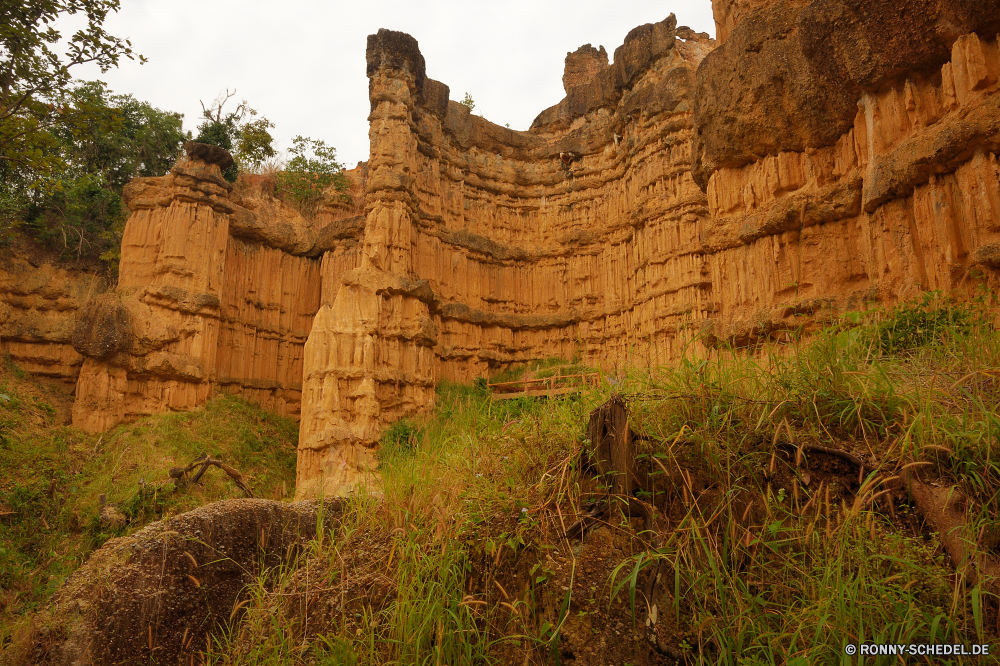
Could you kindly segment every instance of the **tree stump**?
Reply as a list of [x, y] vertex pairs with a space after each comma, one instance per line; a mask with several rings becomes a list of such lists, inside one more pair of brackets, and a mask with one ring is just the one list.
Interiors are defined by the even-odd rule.
[[591, 412], [587, 432], [593, 448], [590, 461], [602, 474], [611, 478], [609, 490], [612, 495], [624, 497], [631, 497], [635, 491], [646, 486], [648, 482], [647, 474], [641, 471], [636, 462], [635, 436], [628, 424], [628, 410], [625, 402], [621, 396], [613, 395], [608, 401]]

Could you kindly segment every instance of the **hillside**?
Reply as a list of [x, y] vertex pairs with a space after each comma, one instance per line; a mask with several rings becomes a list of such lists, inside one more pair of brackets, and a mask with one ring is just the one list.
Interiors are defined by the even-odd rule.
[[[1000, 350], [989, 294], [971, 307], [957, 306], [938, 296], [903, 305], [888, 314], [853, 312], [808, 343], [759, 348], [758, 355], [724, 354], [713, 360], [683, 359], [679, 366], [607, 373], [600, 389], [561, 399], [491, 401], [480, 387], [443, 384], [433, 416], [398, 424], [385, 434], [380, 451], [381, 488], [327, 504], [301, 549], [248, 571], [211, 635], [189, 633], [199, 615], [150, 615], [149, 642], [101, 643], [134, 664], [152, 657], [219, 664], [472, 664], [841, 663], [844, 645], [870, 641], [900, 643], [995, 643], [998, 637], [997, 576], [1000, 572], [1000, 467], [997, 462]], [[608, 494], [619, 482], [614, 469], [603, 475], [587, 430], [589, 414], [614, 394], [625, 401], [636, 448], [628, 465], [637, 480], [632, 496]], [[155, 584], [194, 592], [223, 585], [226, 578], [198, 555], [189, 562], [183, 548], [164, 555], [167, 574]], [[73, 654], [58, 632], [19, 637], [7, 654]], [[122, 543], [123, 550], [152, 548], [152, 565], [158, 567], [160, 534], [186, 538], [183, 520]], [[77, 576], [74, 594], [90, 594], [99, 561]], [[65, 601], [42, 616], [44, 626], [61, 626]], [[246, 510], [233, 505], [234, 531]], [[120, 587], [133, 575], [110, 574]], [[84, 621], [101, 623], [100, 616], [84, 611]], [[203, 420], [227, 405], [214, 402]], [[649, 523], [635, 508], [651, 508]]]
[[226, 396], [215, 397], [201, 412], [151, 416], [100, 435], [90, 435], [68, 426], [73, 397], [62, 382], [40, 380], [24, 372], [7, 358], [0, 367], [0, 643], [7, 645], [14, 625], [45, 603], [65, 578], [110, 538], [130, 534], [153, 521], [221, 499], [244, 495], [220, 469], [208, 469], [200, 483], [177, 489], [168, 474], [170, 467], [183, 467], [205, 454], [230, 464], [249, 478], [247, 483], [256, 496], [279, 499], [293, 493], [296, 428], [294, 422], [267, 413], [239, 399]]

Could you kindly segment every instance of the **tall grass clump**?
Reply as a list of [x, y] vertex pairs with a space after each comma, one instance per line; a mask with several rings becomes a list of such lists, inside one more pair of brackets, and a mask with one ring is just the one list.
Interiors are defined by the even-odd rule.
[[[577, 394], [555, 398], [491, 400], [486, 383], [439, 385], [434, 412], [386, 427], [378, 452], [380, 484], [348, 498], [329, 529], [279, 567], [260, 571], [205, 659], [214, 664], [352, 664], [635, 663], [660, 657], [684, 664], [841, 664], [847, 643], [995, 643], [1000, 633], [996, 582], [987, 563], [1000, 552], [1000, 470], [997, 466], [1000, 349], [991, 294], [963, 306], [933, 294], [886, 312], [850, 313], [804, 340], [750, 350], [723, 348], [661, 368], [620, 372]], [[610, 497], [610, 482], [587, 437], [588, 415], [615, 393], [628, 403], [640, 487], [633, 497]], [[952, 562], [935, 524], [906, 489], [910, 476], [962, 494], [968, 560]], [[587, 368], [548, 360], [492, 379], [516, 379], [526, 373], [572, 374]]]
[[[1000, 339], [992, 324], [992, 301], [957, 306], [937, 294], [886, 312], [850, 313], [805, 341], [755, 350], [720, 349], [705, 358], [684, 358], [667, 368], [619, 373], [610, 381], [566, 398], [491, 400], [485, 384], [440, 384], [435, 412], [423, 418], [400, 421], [385, 431], [379, 452], [381, 487], [352, 499], [336, 526], [283, 572], [264, 574], [231, 629], [257, 637], [257, 648], [231, 637], [219, 643], [219, 663], [424, 664], [564, 663], [566, 647], [629, 635], [628, 650], [656, 650], [684, 664], [840, 664], [846, 643], [972, 643], [997, 639], [996, 582], [974, 564], [957, 567], [945, 554], [940, 537], [900, 484], [901, 471], [912, 470], [941, 486], [955, 486], [968, 500], [965, 518], [971, 546], [970, 562], [1000, 544], [1000, 470], [997, 466]], [[650, 482], [637, 495], [656, 511], [651, 533], [626, 511], [624, 498], [582, 541], [565, 539], [567, 528], [607, 499], [609, 483], [588, 463], [587, 418], [613, 392], [626, 397], [637, 438], [636, 459]], [[493, 377], [508, 380], [539, 372], [570, 374], [566, 367], [550, 361]], [[653, 598], [645, 599], [647, 575], [657, 573]], [[623, 660], [622, 643], [606, 654]]]
[[[997, 557], [1000, 469], [997, 465], [1000, 395], [1000, 338], [993, 326], [992, 303], [953, 304], [935, 294], [880, 315], [854, 313], [793, 350], [774, 348], [754, 357], [730, 350], [708, 360], [684, 359], [677, 368], [632, 379], [636, 427], [654, 434], [654, 453], [669, 467], [689, 469], [717, 491], [718, 501], [688, 503], [664, 546], [623, 560], [614, 574], [615, 589], [627, 588], [635, 570], [660, 566], [675, 625], [689, 653], [711, 663], [840, 663], [848, 643], [973, 643], [998, 634], [996, 582], [985, 570], [956, 566], [943, 552], [942, 541], [899, 484], [901, 470], [915, 469], [939, 486], [953, 486], [969, 500], [965, 516], [972, 554]], [[797, 464], [796, 459], [821, 457], [814, 446], [843, 450], [866, 462], [862, 471], [828, 456], [818, 466]], [[988, 609], [994, 625], [983, 624]], [[888, 657], [873, 663], [896, 663]]]

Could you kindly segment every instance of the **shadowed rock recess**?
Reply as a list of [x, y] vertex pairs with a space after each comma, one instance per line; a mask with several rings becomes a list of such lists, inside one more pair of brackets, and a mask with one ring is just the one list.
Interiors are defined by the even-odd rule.
[[1000, 288], [1000, 192], [998, 188], [1000, 0], [715, 0], [719, 43], [667, 19], [633, 29], [613, 55], [587, 44], [566, 57], [564, 100], [541, 113], [526, 132], [492, 124], [449, 98], [449, 87], [429, 77], [415, 38], [383, 29], [368, 38], [371, 160], [351, 174], [364, 199], [308, 221], [273, 198], [235, 197], [219, 172], [221, 156], [195, 146], [168, 177], [135, 180], [126, 193], [133, 215], [126, 229], [119, 288], [81, 309], [72, 343], [83, 357], [74, 422], [98, 431], [146, 412], [196, 407], [215, 390], [234, 390], [277, 411], [301, 417], [297, 497], [346, 493], [372, 473], [377, 438], [388, 422], [433, 407], [435, 384], [444, 379], [468, 381], [514, 362], [557, 356], [608, 368], [664, 363], [683, 353], [709, 354], [720, 344], [745, 345], [823, 323], [837, 312], [909, 298], [928, 288], [968, 296], [981, 284]]

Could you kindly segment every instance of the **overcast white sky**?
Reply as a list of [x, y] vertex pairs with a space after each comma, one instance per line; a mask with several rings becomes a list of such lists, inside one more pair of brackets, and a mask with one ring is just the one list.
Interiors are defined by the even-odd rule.
[[149, 59], [144, 66], [129, 60], [103, 75], [96, 69], [76, 71], [77, 78], [104, 80], [115, 93], [129, 93], [160, 108], [184, 113], [186, 129], [194, 130], [201, 114], [200, 99], [208, 104], [227, 87], [238, 92], [233, 101], [244, 99], [276, 124], [277, 148], [286, 149], [297, 134], [324, 140], [338, 149], [338, 159], [349, 167], [368, 158], [368, 103], [365, 70], [366, 37], [382, 27], [409, 33], [417, 39], [426, 63], [427, 75], [448, 85], [453, 100], [461, 100], [467, 91], [476, 102], [475, 112], [494, 122], [523, 130], [543, 110], [564, 97], [561, 80], [565, 55], [585, 43], [604, 45], [611, 57], [631, 28], [676, 14], [679, 24], [715, 35], [710, 0], [464, 0], [357, 0], [350, 2], [320, 2], [313, 0], [123, 0], [120, 12], [109, 17], [104, 26], [115, 36], [131, 39], [134, 48]]

